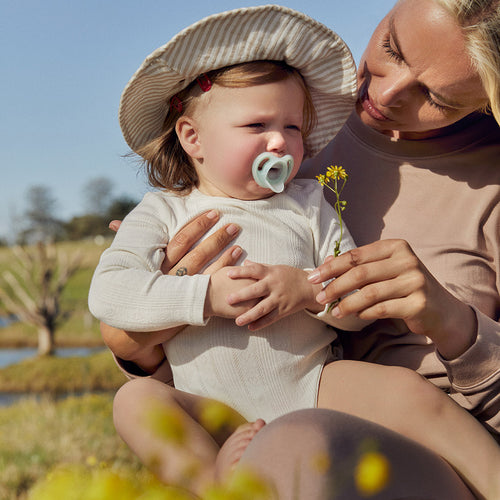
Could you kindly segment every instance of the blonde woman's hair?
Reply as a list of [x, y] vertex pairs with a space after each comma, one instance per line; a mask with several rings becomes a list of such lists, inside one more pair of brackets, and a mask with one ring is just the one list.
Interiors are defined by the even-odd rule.
[[[155, 187], [187, 194], [198, 182], [198, 178], [191, 160], [182, 147], [178, 139], [175, 129], [176, 123], [180, 116], [191, 112], [196, 102], [196, 98], [203, 93], [196, 80], [176, 95], [173, 104], [179, 106], [177, 111], [173, 105], [165, 119], [162, 134], [137, 151], [141, 158], [150, 184]], [[311, 95], [300, 72], [283, 62], [279, 61], [254, 61], [211, 71], [206, 74], [211, 83], [225, 87], [240, 88], [276, 82], [291, 78], [298, 82], [304, 92], [304, 114], [302, 132], [303, 139], [308, 136], [316, 124], [316, 115]]]
[[484, 111], [490, 111], [500, 125], [500, 0], [433, 0], [452, 15], [465, 33], [467, 48], [472, 61], [478, 72], [490, 102]]

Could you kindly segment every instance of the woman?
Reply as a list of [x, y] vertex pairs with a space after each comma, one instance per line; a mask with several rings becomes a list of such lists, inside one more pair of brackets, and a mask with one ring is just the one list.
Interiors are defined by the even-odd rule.
[[[341, 301], [335, 312], [340, 315], [356, 312], [363, 318], [378, 320], [360, 334], [344, 334], [342, 341], [347, 358], [413, 368], [447, 392], [495, 434], [500, 431], [500, 270], [500, 174], [498, 163], [500, 150], [499, 111], [500, 63], [499, 43], [500, 7], [498, 0], [400, 0], [375, 30], [358, 70], [359, 97], [356, 112], [329, 146], [303, 169], [311, 176], [322, 173], [332, 162], [343, 166], [351, 176], [344, 192], [348, 203], [344, 219], [360, 248], [320, 265], [312, 277], [317, 283], [336, 277], [317, 298], [320, 303], [328, 303], [349, 291], [360, 290]], [[348, 379], [330, 387], [339, 400], [338, 413], [313, 410], [288, 415], [259, 430], [242, 459], [271, 476], [282, 498], [291, 498], [294, 489], [299, 498], [330, 498], [324, 490], [335, 479], [338, 469], [331, 467], [321, 476], [305, 471], [295, 480], [296, 460], [314, 457], [320, 451], [344, 458], [355, 453], [354, 446], [362, 435], [374, 436], [393, 467], [393, 479], [377, 498], [398, 498], [412, 495], [421, 498], [472, 498], [460, 480], [439, 458], [383, 429], [355, 418], [351, 402], [362, 395], [351, 394]], [[168, 368], [161, 349], [162, 331], [152, 334], [147, 346], [135, 337], [103, 328], [104, 339], [117, 356], [165, 381]], [[217, 213], [201, 217], [182, 233], [179, 246], [169, 245], [163, 270], [184, 268], [195, 274], [232, 236], [220, 233], [184, 258], [180, 259]], [[125, 420], [133, 402], [133, 391], [118, 393], [115, 406], [115, 421]], [[206, 272], [234, 263], [233, 257], [240, 249], [231, 246]], [[336, 482], [336, 498], [357, 498], [350, 482], [341, 488]], [[483, 114], [489, 107], [495, 118]]]

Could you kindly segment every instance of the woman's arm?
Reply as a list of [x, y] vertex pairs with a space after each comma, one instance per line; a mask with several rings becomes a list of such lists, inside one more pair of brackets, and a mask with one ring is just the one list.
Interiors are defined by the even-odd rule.
[[398, 318], [403, 319], [410, 331], [429, 337], [434, 343], [441, 361], [447, 372], [452, 396], [455, 401], [468, 410], [492, 432], [500, 433], [500, 324], [497, 318], [490, 318], [480, 311], [461, 301], [445, 289], [430, 273], [415, 255], [407, 242], [400, 240], [382, 240], [348, 252], [335, 258], [329, 258], [311, 274], [312, 283], [318, 283], [334, 278], [316, 298], [321, 304], [328, 303], [349, 291], [360, 289], [342, 300], [334, 312], [341, 316], [355, 312], [365, 319]]
[[[186, 224], [172, 239], [167, 247], [162, 269], [164, 274], [174, 274], [182, 272], [186, 274], [195, 274], [203, 270], [204, 274], [211, 274], [225, 266], [234, 265], [241, 255], [242, 251], [239, 246], [232, 246], [223, 251], [224, 249], [238, 234], [239, 228], [233, 224], [225, 225], [190, 251], [191, 247], [219, 220], [220, 215], [217, 211], [213, 210], [202, 214]], [[176, 334], [183, 326], [149, 333], [137, 334], [114, 328], [101, 323], [101, 333], [105, 343], [117, 358], [132, 362], [147, 373], [153, 373], [158, 366], [165, 360], [161, 344]], [[114, 221], [109, 225], [114, 231], [119, 229], [120, 221]], [[217, 260], [204, 269], [207, 263], [222, 252]]]
[[474, 344], [477, 334], [476, 316], [472, 308], [449, 293], [430, 273], [416, 256], [407, 242], [400, 240], [382, 240], [349, 251], [335, 258], [330, 257], [310, 275], [309, 280], [313, 283], [319, 283], [335, 278], [318, 294], [317, 299], [320, 304], [327, 304], [355, 290], [359, 290], [344, 298], [332, 312], [340, 318], [350, 314], [357, 314], [361, 319], [372, 320], [387, 318], [398, 318], [404, 320], [410, 330], [414, 333], [427, 336], [432, 339], [441, 356], [446, 359], [453, 359], [458, 357]]

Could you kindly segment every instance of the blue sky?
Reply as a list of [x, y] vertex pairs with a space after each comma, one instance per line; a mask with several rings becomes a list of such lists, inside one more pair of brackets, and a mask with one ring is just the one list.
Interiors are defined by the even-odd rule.
[[[104, 175], [114, 182], [113, 196], [127, 195], [139, 200], [148, 188], [135, 163], [122, 157], [128, 150], [117, 123], [117, 112], [120, 95], [126, 83], [147, 55], [189, 24], [207, 15], [238, 7], [264, 4], [269, 2], [234, 0], [77, 0], [0, 0], [0, 29], [0, 162], [2, 174], [0, 184], [0, 237], [8, 237], [16, 226], [15, 220], [26, 210], [26, 192], [32, 185], [48, 186], [57, 201], [57, 214], [65, 220], [85, 212], [84, 185], [90, 180]], [[357, 63], [375, 26], [394, 4], [394, 0], [282, 0], [281, 4], [302, 11], [336, 31], [347, 42]]]

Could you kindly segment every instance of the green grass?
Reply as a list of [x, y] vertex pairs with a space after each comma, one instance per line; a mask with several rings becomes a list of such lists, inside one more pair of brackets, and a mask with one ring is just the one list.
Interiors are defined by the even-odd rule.
[[[34, 483], [46, 477], [48, 473], [58, 467], [72, 464], [123, 472], [131, 477], [148, 477], [148, 473], [117, 435], [112, 423], [112, 393], [127, 380], [116, 366], [108, 350], [85, 357], [60, 358], [55, 356], [37, 357], [0, 369], [0, 392], [34, 393], [7, 407], [0, 407], [0, 500], [26, 500], [28, 491]], [[56, 331], [56, 347], [71, 346], [92, 346], [103, 345], [100, 335], [98, 322], [92, 318], [87, 308], [87, 295], [92, 275], [101, 254], [109, 242], [100, 246], [92, 242], [64, 242], [58, 244], [58, 252], [83, 252], [82, 267], [69, 281], [62, 298], [62, 309], [71, 309], [71, 315]], [[37, 346], [37, 331], [32, 325], [16, 323], [0, 329], [0, 348], [30, 346]], [[12, 257], [9, 248], [0, 248], [0, 273], [7, 268]], [[67, 395], [62, 399], [53, 395]], [[91, 391], [106, 391], [97, 394]]]
[[26, 498], [27, 492], [34, 483], [43, 478], [56, 467], [67, 464], [86, 464], [118, 470], [133, 475], [146, 473], [136, 458], [117, 435], [112, 422], [112, 395], [87, 395], [56, 401], [46, 398], [39, 400], [30, 398], [8, 407], [0, 408], [0, 498], [6, 500], [20, 500]]
[[68, 393], [78, 393], [92, 391], [114, 391], [126, 381], [125, 377], [117, 367], [109, 351], [105, 351], [85, 357], [73, 357], [61, 358], [56, 356], [40, 357], [25, 360], [19, 363], [0, 369], [0, 392], [42, 392], [55, 394]]

